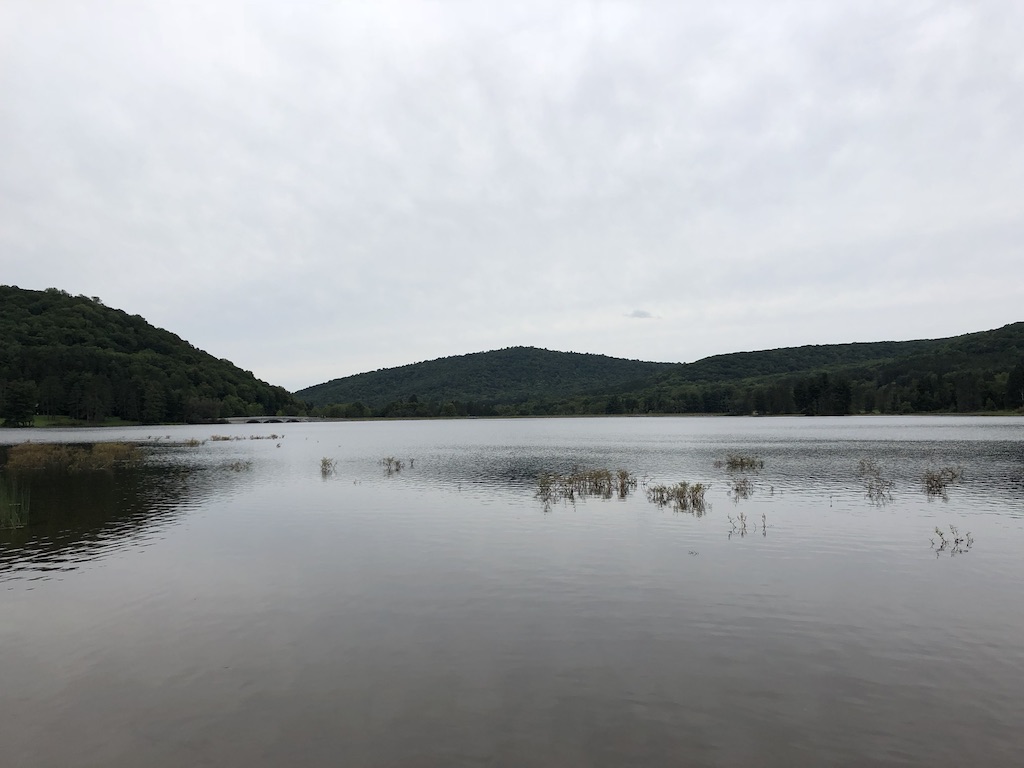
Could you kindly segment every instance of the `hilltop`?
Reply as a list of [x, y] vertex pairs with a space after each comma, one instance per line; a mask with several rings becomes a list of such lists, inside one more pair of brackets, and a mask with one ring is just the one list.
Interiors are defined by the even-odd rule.
[[512, 347], [498, 350], [443, 358], [340, 378], [295, 392], [297, 397], [315, 406], [336, 403], [359, 403], [370, 409], [378, 409], [395, 400], [404, 400], [473, 403], [484, 405], [521, 403], [542, 393], [551, 397], [567, 397], [595, 390], [641, 382], [657, 373], [675, 368], [675, 364], [620, 359], [601, 355], [551, 351], [532, 347]]
[[287, 391], [257, 379], [251, 373], [198, 349], [171, 332], [153, 326], [139, 316], [104, 306], [97, 297], [75, 296], [53, 287], [41, 292], [0, 285], [0, 420], [13, 424], [31, 423], [34, 413], [99, 423], [110, 417], [151, 423], [213, 420], [219, 417], [274, 414], [282, 410], [297, 412], [300, 406]]

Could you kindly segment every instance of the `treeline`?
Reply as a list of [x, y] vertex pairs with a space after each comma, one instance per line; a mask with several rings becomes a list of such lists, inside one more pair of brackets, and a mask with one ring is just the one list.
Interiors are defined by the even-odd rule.
[[309, 415], [331, 418], [417, 418], [440, 417], [699, 414], [756, 415], [803, 415], [818, 416], [860, 414], [969, 413], [1024, 410], [1024, 363], [1007, 372], [988, 376], [976, 373], [937, 374], [933, 372], [906, 373], [884, 383], [867, 379], [852, 379], [847, 375], [826, 372], [771, 381], [754, 380], [730, 384], [694, 384], [674, 389], [589, 395], [557, 400], [535, 398], [513, 403], [485, 403], [421, 399], [415, 395], [373, 409], [360, 402], [307, 407]]
[[99, 423], [111, 417], [148, 423], [209, 421], [228, 416], [295, 415], [303, 406], [283, 388], [272, 386], [230, 363], [197, 349], [173, 334], [148, 324], [143, 318], [105, 307], [97, 297], [73, 296], [61, 290], [32, 291], [0, 285], [0, 420], [9, 425], [30, 424], [36, 414]]

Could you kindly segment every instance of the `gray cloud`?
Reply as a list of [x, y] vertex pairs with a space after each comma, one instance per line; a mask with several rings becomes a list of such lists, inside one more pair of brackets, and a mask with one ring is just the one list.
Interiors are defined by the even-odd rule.
[[655, 316], [650, 312], [646, 310], [640, 309], [635, 309], [626, 315], [626, 316], [633, 319], [653, 319]]
[[[0, 281], [37, 289], [53, 284], [138, 314], [291, 389], [362, 370], [516, 344], [663, 360], [688, 360], [721, 352], [788, 345], [957, 334], [1022, 319], [1024, 136], [1024, 11], [1011, 3], [908, 3], [543, 4], [389, 3], [302, 6], [139, 2], [123, 6], [11, 0], [0, 12]], [[637, 325], [608, 308], [638, 306], [662, 322]]]

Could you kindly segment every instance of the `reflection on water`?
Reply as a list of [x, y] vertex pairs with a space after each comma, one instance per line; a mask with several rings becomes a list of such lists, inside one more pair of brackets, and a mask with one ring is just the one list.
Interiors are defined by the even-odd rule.
[[25, 578], [44, 578], [74, 569], [81, 564], [123, 547], [139, 547], [162, 535], [164, 528], [182, 517], [205, 497], [226, 492], [230, 487], [230, 476], [224, 473], [155, 461], [147, 465], [120, 468], [116, 470], [65, 473], [43, 472], [20, 473], [17, 478], [18, 487], [25, 493], [29, 512], [26, 526], [0, 531], [0, 580], [21, 576]]
[[[210, 441], [203, 427], [169, 427], [139, 470], [34, 480], [31, 527], [0, 533], [0, 726], [5, 766], [394, 765], [622, 766], [1018, 765], [1024, 716], [1024, 611], [1019, 586], [1024, 570], [1024, 424], [1018, 419], [573, 419], [289, 425], [282, 440]], [[639, 486], [628, 494], [576, 494], [546, 506], [537, 493], [540, 475], [602, 469], [634, 473]], [[668, 502], [683, 484], [708, 486], [700, 515]], [[925, 474], [947, 466], [964, 469], [943, 495], [928, 497]], [[715, 463], [735, 451], [756, 455], [764, 464], [731, 471]], [[146, 435], [128, 428], [104, 435], [147, 444]], [[247, 438], [262, 426], [217, 427]]]

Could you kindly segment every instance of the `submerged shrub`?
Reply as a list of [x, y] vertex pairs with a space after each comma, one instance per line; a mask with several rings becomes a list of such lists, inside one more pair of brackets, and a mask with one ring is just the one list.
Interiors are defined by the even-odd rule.
[[937, 469], [931, 469], [926, 471], [923, 477], [924, 489], [929, 499], [940, 497], [944, 500], [948, 500], [947, 488], [963, 479], [963, 470], [959, 467], [948, 466]]
[[865, 488], [865, 494], [871, 503], [880, 506], [892, 501], [891, 489], [893, 485], [893, 481], [884, 476], [882, 468], [877, 462], [869, 458], [859, 460], [858, 473]]

